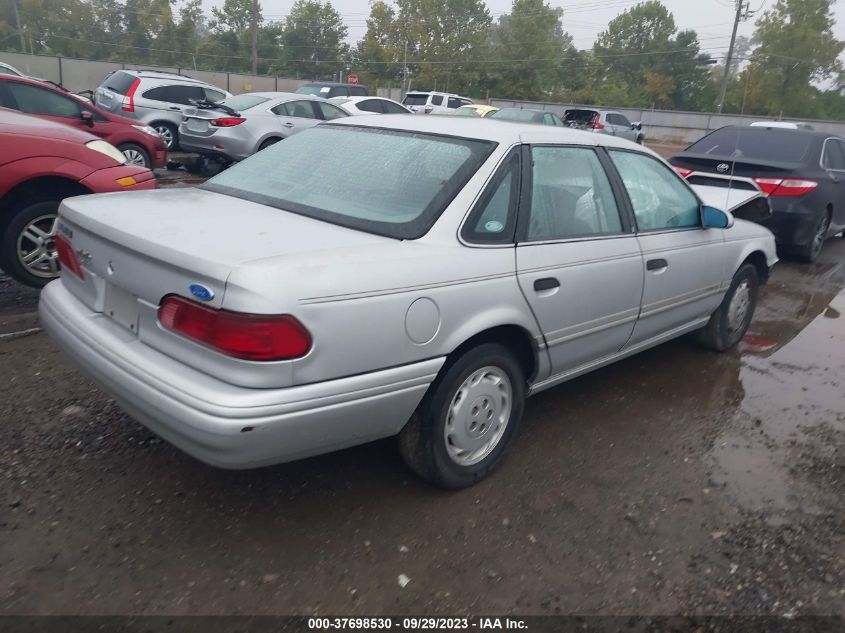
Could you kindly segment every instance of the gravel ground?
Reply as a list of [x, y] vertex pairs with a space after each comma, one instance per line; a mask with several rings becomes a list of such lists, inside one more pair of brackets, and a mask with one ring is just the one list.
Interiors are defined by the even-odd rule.
[[[845, 482], [845, 318], [845, 240], [830, 241], [817, 265], [781, 262], [764, 290], [752, 327], [740, 350], [718, 356], [685, 339], [672, 342], [543, 393], [529, 401], [521, 434], [506, 461], [492, 477], [466, 491], [446, 493], [421, 484], [403, 465], [391, 440], [294, 463], [245, 472], [218, 471], [187, 457], [133, 422], [66, 360], [43, 333], [0, 341], [0, 614], [315, 614], [432, 613], [845, 615], [845, 525], [842, 504]], [[0, 324], [32, 310], [36, 294], [0, 279]]]

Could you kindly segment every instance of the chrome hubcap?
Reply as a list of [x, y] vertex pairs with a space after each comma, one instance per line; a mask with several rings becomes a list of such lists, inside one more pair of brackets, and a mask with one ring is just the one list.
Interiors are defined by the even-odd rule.
[[142, 153], [137, 150], [133, 149], [128, 149], [123, 151], [124, 157], [125, 155], [127, 161], [127, 165], [146, 167], [146, 161]]
[[737, 287], [729, 305], [728, 312], [728, 327], [731, 332], [736, 332], [742, 329], [748, 316], [751, 303], [751, 289], [748, 280], [743, 280]]
[[472, 373], [457, 390], [448, 409], [444, 433], [447, 452], [452, 461], [461, 466], [471, 466], [483, 460], [493, 451], [500, 441], [509, 421], [512, 407], [512, 386], [507, 374], [499, 367], [487, 366]]
[[59, 275], [59, 265], [55, 242], [57, 223], [57, 216], [54, 212], [37, 217], [24, 227], [17, 239], [17, 254], [19, 261], [28, 273], [40, 278], [51, 278]]
[[168, 128], [164, 126], [156, 126], [155, 129], [164, 142], [167, 148], [170, 149], [173, 143], [173, 135], [172, 131]]

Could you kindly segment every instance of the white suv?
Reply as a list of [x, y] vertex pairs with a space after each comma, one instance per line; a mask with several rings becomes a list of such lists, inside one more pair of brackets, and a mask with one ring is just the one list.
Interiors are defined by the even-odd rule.
[[472, 100], [455, 94], [439, 92], [408, 92], [402, 102], [406, 106], [412, 110], [415, 114], [444, 114], [451, 113], [461, 106], [473, 104]]

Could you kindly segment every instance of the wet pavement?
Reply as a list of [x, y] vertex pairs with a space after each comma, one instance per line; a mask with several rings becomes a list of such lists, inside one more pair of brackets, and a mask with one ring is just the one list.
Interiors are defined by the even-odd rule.
[[[134, 423], [60, 355], [43, 332], [0, 342], [0, 613], [171, 614], [577, 613], [582, 614], [845, 614], [845, 397], [845, 239], [829, 241], [818, 264], [779, 263], [763, 292], [752, 326], [739, 351], [719, 355], [702, 349], [690, 337], [677, 340], [545, 392], [528, 401], [522, 431], [506, 461], [491, 477], [469, 490], [449, 493], [427, 487], [405, 469], [391, 440], [281, 466], [242, 472], [217, 471], [186, 456]], [[26, 310], [36, 295], [2, 280], [0, 323]]]

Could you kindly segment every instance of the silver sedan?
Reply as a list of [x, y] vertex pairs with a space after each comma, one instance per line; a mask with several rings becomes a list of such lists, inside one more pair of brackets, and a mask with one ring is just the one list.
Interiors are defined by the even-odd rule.
[[456, 489], [477, 482], [497, 465], [517, 432], [527, 396], [692, 331], [704, 345], [721, 352], [737, 345], [749, 327], [760, 287], [777, 259], [771, 232], [703, 203], [693, 189], [653, 152], [620, 139], [561, 128], [446, 117], [359, 117], [342, 119], [307, 130], [223, 172], [198, 188], [69, 198], [61, 204], [57, 242], [64, 273], [41, 293], [40, 316], [46, 330], [127, 412], [167, 440], [207, 463], [228, 468], [245, 468], [292, 460], [398, 434], [401, 453], [414, 471], [435, 484]]
[[348, 116], [346, 112], [321, 98], [298, 94], [278, 92], [256, 92], [238, 95], [219, 102], [202, 101], [191, 107], [184, 109], [182, 123], [179, 129], [180, 146], [185, 151], [222, 159], [228, 162], [241, 160], [279, 141], [322, 122]]

